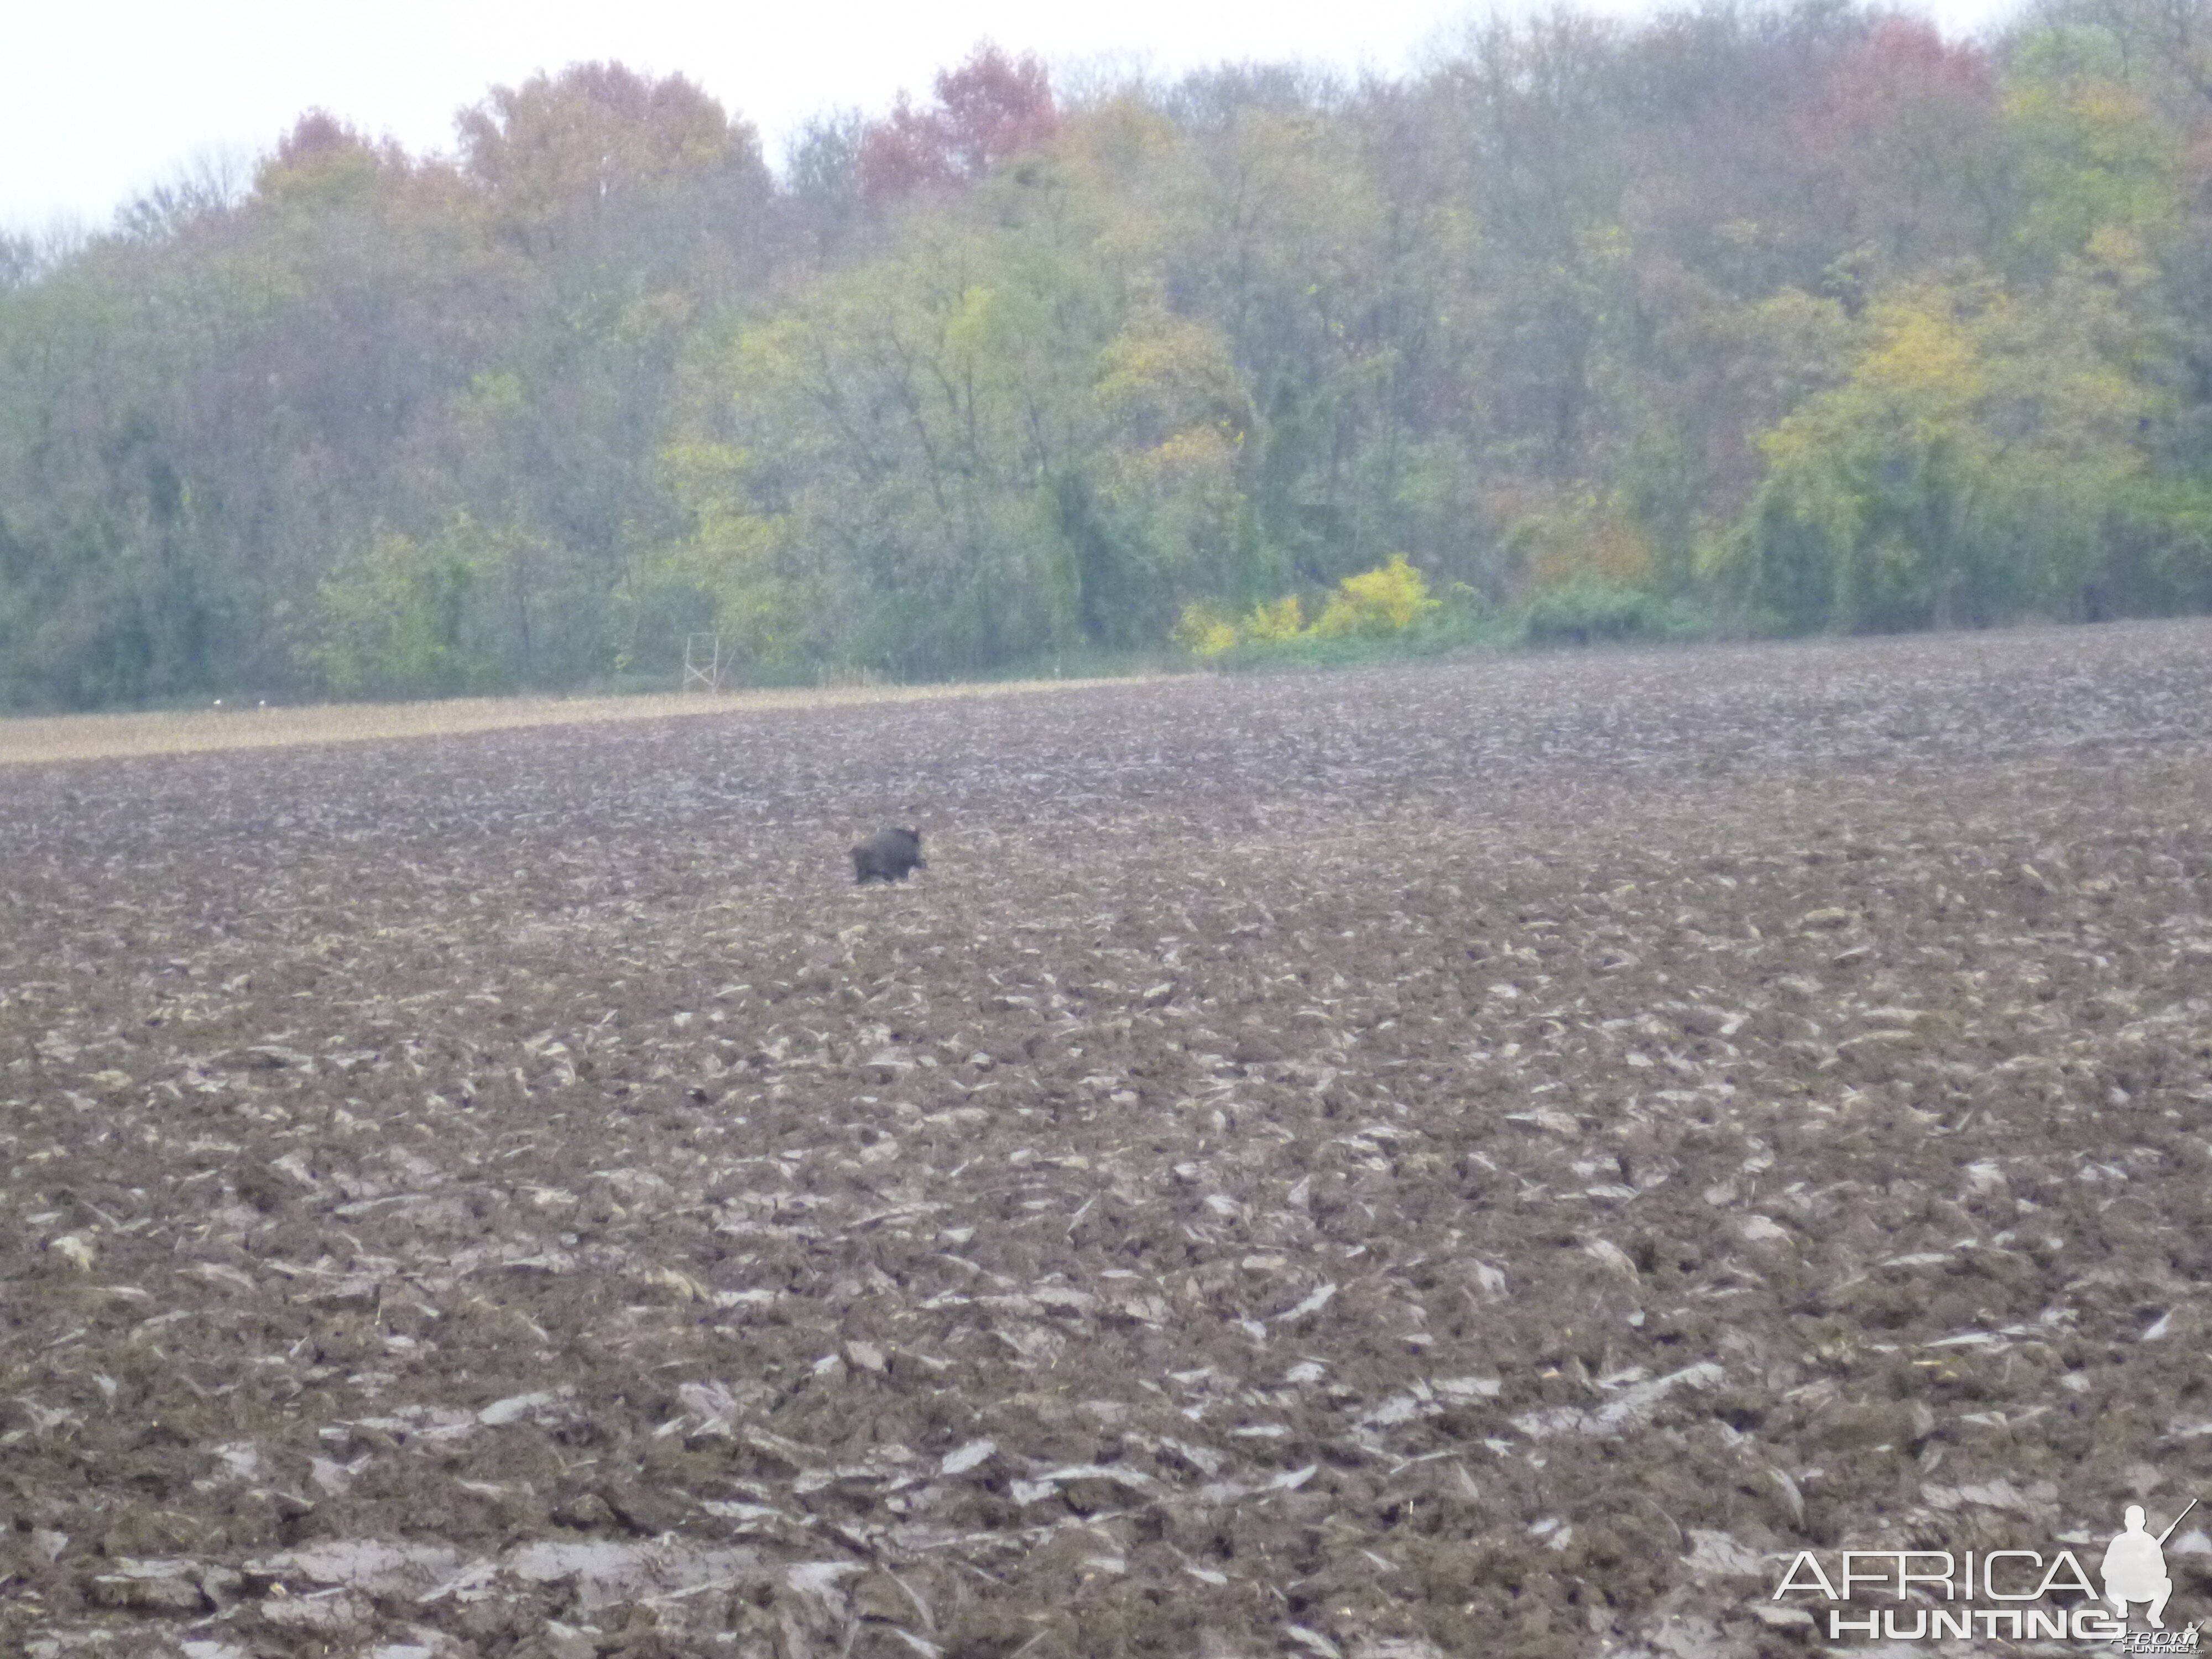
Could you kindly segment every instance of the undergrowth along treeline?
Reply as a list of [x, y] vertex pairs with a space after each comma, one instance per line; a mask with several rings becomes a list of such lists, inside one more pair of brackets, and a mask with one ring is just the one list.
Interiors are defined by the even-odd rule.
[[823, 117], [773, 175], [750, 128], [688, 83], [593, 64], [493, 92], [460, 117], [452, 159], [414, 157], [308, 114], [246, 181], [188, 174], [130, 204], [106, 234], [72, 245], [0, 237], [0, 702], [81, 707], [208, 693], [405, 695], [670, 679], [688, 631], [719, 629], [749, 678], [964, 675], [1233, 637], [1238, 658], [1370, 648], [1377, 629], [1328, 619], [1354, 582], [1407, 571], [1442, 605], [1389, 630], [1401, 644], [1729, 630], [1882, 629], [2203, 610], [2212, 596], [2212, 0], [2045, 0], [1980, 46], [1866, 5], [1808, 0], [1782, 8], [1716, 4], [1629, 26], [1573, 15], [1475, 26], [1415, 75], [1353, 83], [1267, 65], [1065, 91], [1036, 63], [984, 49], [883, 118]]

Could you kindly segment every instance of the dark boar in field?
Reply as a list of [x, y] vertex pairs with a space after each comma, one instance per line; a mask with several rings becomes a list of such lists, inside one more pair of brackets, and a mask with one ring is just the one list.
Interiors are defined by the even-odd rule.
[[907, 828], [888, 828], [850, 848], [857, 883], [864, 884], [872, 879], [903, 880], [912, 870], [928, 867], [921, 853], [921, 836], [918, 831]]

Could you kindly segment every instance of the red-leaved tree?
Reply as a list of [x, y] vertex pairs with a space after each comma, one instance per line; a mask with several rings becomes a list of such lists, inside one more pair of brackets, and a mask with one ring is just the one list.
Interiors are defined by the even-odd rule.
[[1043, 143], [1056, 131], [1060, 122], [1044, 64], [1032, 54], [1014, 59], [988, 43], [978, 47], [963, 65], [936, 76], [934, 107], [917, 111], [903, 93], [888, 118], [870, 126], [860, 141], [859, 164], [863, 192], [872, 199], [903, 195], [922, 188], [954, 185], [979, 179], [997, 162]]

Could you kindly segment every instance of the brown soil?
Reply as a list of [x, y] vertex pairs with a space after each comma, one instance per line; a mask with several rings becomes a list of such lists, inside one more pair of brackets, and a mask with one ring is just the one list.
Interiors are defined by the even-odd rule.
[[[2184, 624], [1217, 680], [9, 769], [0, 810], [0, 1650], [34, 1655], [875, 1656], [1747, 1654], [1805, 1651], [1811, 1631], [1760, 1616], [1779, 1564], [1798, 1548], [2039, 1547], [2212, 1492], [2212, 628]], [[921, 827], [930, 867], [905, 885], [854, 887], [846, 848], [886, 823]], [[2183, 1620], [2212, 1597], [2212, 1539], [2170, 1544]]]

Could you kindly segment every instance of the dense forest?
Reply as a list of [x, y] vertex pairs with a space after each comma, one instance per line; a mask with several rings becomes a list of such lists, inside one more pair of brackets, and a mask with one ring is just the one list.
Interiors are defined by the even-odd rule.
[[308, 113], [246, 179], [183, 174], [74, 243], [0, 236], [0, 702], [76, 708], [221, 694], [381, 696], [671, 680], [688, 631], [718, 629], [746, 676], [948, 675], [1164, 647], [1194, 606], [1233, 617], [1405, 557], [1453, 607], [1498, 617], [1549, 597], [1652, 596], [1744, 632], [1896, 629], [2212, 609], [2212, 12], [2203, 0], [2047, 0], [1980, 44], [1844, 0], [1714, 5], [1624, 26], [1572, 14], [1474, 25], [1414, 74], [1352, 82], [1291, 67], [1230, 66], [1173, 82], [1055, 87], [1042, 64], [984, 47], [883, 117], [817, 119], [775, 174], [750, 127], [687, 82], [593, 64], [499, 89], [459, 115], [451, 156], [416, 157]]

